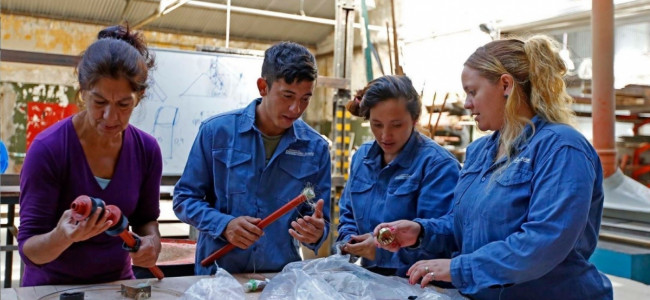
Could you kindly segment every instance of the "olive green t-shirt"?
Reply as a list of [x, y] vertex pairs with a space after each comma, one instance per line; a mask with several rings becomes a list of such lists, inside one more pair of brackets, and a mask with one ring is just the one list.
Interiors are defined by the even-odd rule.
[[274, 136], [269, 136], [262, 134], [263, 142], [265, 150], [265, 154], [266, 158], [265, 163], [268, 164], [274, 153], [281, 139], [282, 135]]

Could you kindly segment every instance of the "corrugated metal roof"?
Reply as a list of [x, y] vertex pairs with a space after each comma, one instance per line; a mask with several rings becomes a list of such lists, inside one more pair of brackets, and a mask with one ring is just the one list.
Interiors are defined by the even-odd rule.
[[[3, 13], [24, 15], [105, 25], [121, 23], [123, 19], [133, 26], [155, 13], [159, 5], [159, 0], [1, 0], [0, 7]], [[316, 45], [335, 29], [330, 25], [231, 11], [230, 39], [239, 39], [267, 41], [290, 40], [309, 45]], [[142, 29], [201, 36], [226, 37], [226, 11], [219, 8], [207, 8], [194, 5], [202, 3], [226, 5], [228, 0], [203, 0], [192, 1], [144, 25]], [[231, 0], [231, 6], [276, 12], [301, 16], [300, 0], [272, 0], [268, 1], [250, 0]], [[305, 16], [333, 20], [335, 16], [335, 0], [304, 0], [303, 9]]]

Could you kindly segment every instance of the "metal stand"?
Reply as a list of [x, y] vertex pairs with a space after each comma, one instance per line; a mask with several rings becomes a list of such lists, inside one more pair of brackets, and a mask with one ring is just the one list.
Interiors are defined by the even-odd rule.
[[350, 113], [346, 111], [345, 105], [351, 98], [350, 82], [351, 74], [351, 64], [353, 56], [354, 36], [355, 1], [351, 0], [338, 0], [336, 3], [336, 20], [334, 40], [334, 77], [344, 79], [347, 84], [336, 87], [336, 91], [333, 99], [334, 105], [334, 119], [331, 138], [334, 142], [332, 162], [333, 166], [332, 183], [331, 227], [330, 242], [332, 246], [338, 237], [337, 228], [339, 221], [339, 208], [338, 201], [348, 178], [350, 137], [348, 135], [350, 128], [349, 117], [350, 119]]

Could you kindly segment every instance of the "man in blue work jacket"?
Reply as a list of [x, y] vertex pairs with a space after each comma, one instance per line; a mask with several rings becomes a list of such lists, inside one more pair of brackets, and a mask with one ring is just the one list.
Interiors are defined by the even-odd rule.
[[[230, 243], [237, 247], [215, 262], [230, 273], [255, 272], [278, 272], [289, 262], [300, 260], [298, 250], [299, 242], [316, 252], [328, 235], [329, 207], [331, 180], [331, 164], [327, 142], [313, 129], [299, 119], [309, 103], [317, 76], [315, 57], [304, 47], [295, 43], [283, 42], [266, 49], [261, 76], [256, 82], [261, 98], [253, 100], [247, 107], [211, 117], [202, 123], [191, 151], [184, 171], [174, 190], [173, 209], [179, 219], [195, 227], [200, 231], [196, 252], [195, 273], [199, 275], [214, 274], [218, 267], [214, 264], [204, 268], [199, 262], [215, 251]], [[255, 225], [299, 194], [307, 184], [313, 186], [318, 200], [316, 205], [305, 202], [262, 230]]]

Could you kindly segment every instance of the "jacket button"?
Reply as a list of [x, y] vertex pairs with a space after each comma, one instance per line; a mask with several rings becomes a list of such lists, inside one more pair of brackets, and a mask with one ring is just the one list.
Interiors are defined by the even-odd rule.
[[484, 182], [486, 179], [486, 177], [482, 177], [481, 180], [481, 182]]

